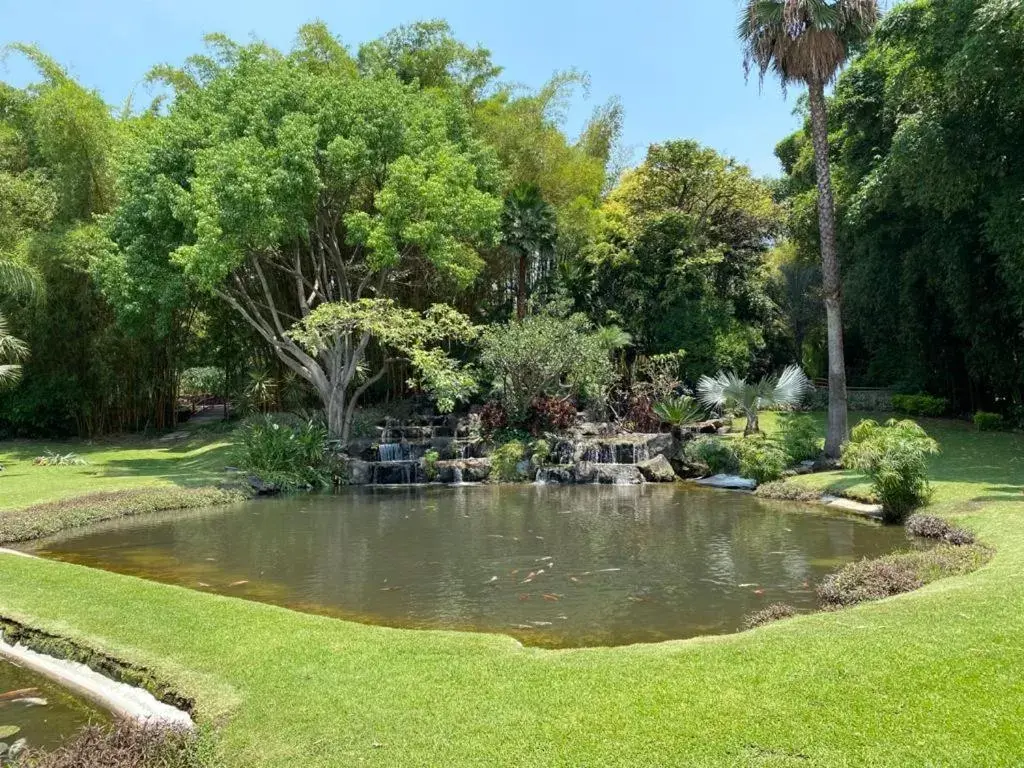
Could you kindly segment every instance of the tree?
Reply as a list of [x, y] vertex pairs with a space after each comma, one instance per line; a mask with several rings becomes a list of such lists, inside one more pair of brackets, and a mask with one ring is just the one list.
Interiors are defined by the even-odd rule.
[[340, 312], [360, 312], [364, 301], [396, 300], [405, 294], [452, 293], [473, 280], [483, 263], [476, 250], [493, 245], [502, 202], [495, 194], [498, 168], [492, 151], [474, 137], [464, 101], [447, 88], [420, 89], [418, 82], [405, 83], [387, 66], [360, 73], [343, 47], [320, 24], [301, 29], [296, 49], [286, 55], [259, 42], [243, 46], [221, 37], [210, 38], [211, 54], [163, 77], [174, 84], [176, 96], [167, 114], [140, 141], [124, 182], [125, 202], [114, 215], [112, 231], [127, 261], [161, 257], [166, 268], [179, 270], [188, 282], [226, 301], [270, 346], [282, 362], [317, 392], [325, 408], [330, 436], [346, 441], [356, 405], [363, 393], [386, 373], [391, 358], [380, 326], [367, 322], [339, 322], [305, 330], [317, 332], [316, 344], [303, 345], [292, 332], [324, 305], [340, 305]]
[[789, 365], [779, 376], [763, 378], [756, 382], [750, 382], [741, 378], [734, 372], [720, 372], [714, 377], [704, 376], [698, 383], [697, 391], [701, 401], [707, 408], [732, 409], [742, 410], [746, 418], [744, 437], [759, 432], [758, 410], [778, 406], [790, 406], [799, 404], [811, 384], [798, 365]]
[[808, 91], [818, 193], [818, 220], [820, 232], [824, 298], [828, 331], [829, 369], [829, 407], [825, 451], [827, 456], [837, 459], [848, 434], [846, 379], [841, 304], [841, 277], [837, 249], [835, 212], [830, 171], [828, 128], [824, 90], [850, 56], [851, 50], [868, 39], [879, 15], [877, 0], [747, 0], [738, 31], [744, 46], [745, 67], [756, 66], [762, 80], [770, 69], [782, 79], [783, 87], [792, 82], [805, 83]]
[[554, 209], [542, 198], [539, 187], [532, 184], [521, 184], [512, 190], [506, 198], [502, 214], [501, 225], [503, 244], [512, 252], [517, 262], [516, 316], [520, 321], [525, 317], [528, 287], [528, 269], [538, 258], [553, 253], [557, 234]]

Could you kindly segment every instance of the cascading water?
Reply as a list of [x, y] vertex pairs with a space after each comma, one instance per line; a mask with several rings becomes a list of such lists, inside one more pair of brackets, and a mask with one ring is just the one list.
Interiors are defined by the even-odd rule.
[[453, 484], [457, 485], [461, 485], [464, 481], [463, 480], [463, 473], [462, 468], [456, 465], [453, 469]]
[[408, 459], [406, 448], [400, 443], [380, 443], [378, 450], [379, 461], [401, 461]]

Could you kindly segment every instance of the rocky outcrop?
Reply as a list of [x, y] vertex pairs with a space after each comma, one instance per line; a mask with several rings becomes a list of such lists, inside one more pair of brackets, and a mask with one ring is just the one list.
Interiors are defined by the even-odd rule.
[[676, 474], [669, 460], [663, 454], [659, 454], [653, 458], [637, 465], [640, 472], [647, 481], [652, 482], [673, 482], [676, 478]]
[[438, 461], [436, 465], [439, 480], [444, 483], [465, 482], [482, 482], [488, 479], [491, 471], [491, 463], [489, 458], [469, 458], [467, 459], [459, 459]]
[[644, 478], [637, 466], [633, 464], [603, 464], [587, 462], [580, 462], [575, 465], [573, 472], [576, 483], [587, 484], [637, 485], [644, 483]]
[[373, 478], [373, 466], [372, 462], [351, 458], [343, 463], [344, 469], [346, 484], [359, 486], [370, 484]]
[[755, 480], [734, 475], [719, 474], [694, 481], [698, 484], [711, 487], [736, 490], [755, 490], [758, 484]]

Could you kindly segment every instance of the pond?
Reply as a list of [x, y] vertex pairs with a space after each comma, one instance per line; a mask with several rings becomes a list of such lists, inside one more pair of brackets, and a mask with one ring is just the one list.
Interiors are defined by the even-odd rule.
[[30, 746], [40, 748], [54, 748], [89, 723], [107, 722], [110, 715], [97, 709], [44, 678], [10, 662], [0, 659], [0, 742], [9, 745], [24, 738]]
[[808, 505], [762, 501], [750, 495], [676, 486], [550, 486], [511, 485], [350, 490], [334, 495], [259, 500], [231, 507], [126, 519], [74, 532], [37, 545], [39, 555], [356, 621], [399, 627], [456, 629], [507, 633], [531, 645], [562, 647], [627, 644], [732, 632], [741, 629], [745, 615], [778, 601], [808, 612], [816, 606], [815, 586], [825, 574], [852, 560], [884, 554], [907, 544], [903, 529], [830, 514]]

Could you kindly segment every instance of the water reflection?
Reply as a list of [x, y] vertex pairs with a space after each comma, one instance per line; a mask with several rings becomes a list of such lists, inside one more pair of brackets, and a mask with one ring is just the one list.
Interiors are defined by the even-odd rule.
[[556, 486], [486, 486], [478, 487], [350, 491], [339, 495], [259, 501], [228, 508], [117, 521], [43, 544], [43, 555], [193, 587], [364, 621], [404, 627], [438, 627], [506, 632], [532, 644], [551, 646], [613, 645], [736, 631], [746, 614], [779, 600], [809, 611], [814, 605], [814, 585], [826, 573], [848, 561], [893, 550], [904, 543], [902, 530], [820, 513], [807, 506], [764, 502], [747, 495], [676, 487]]

